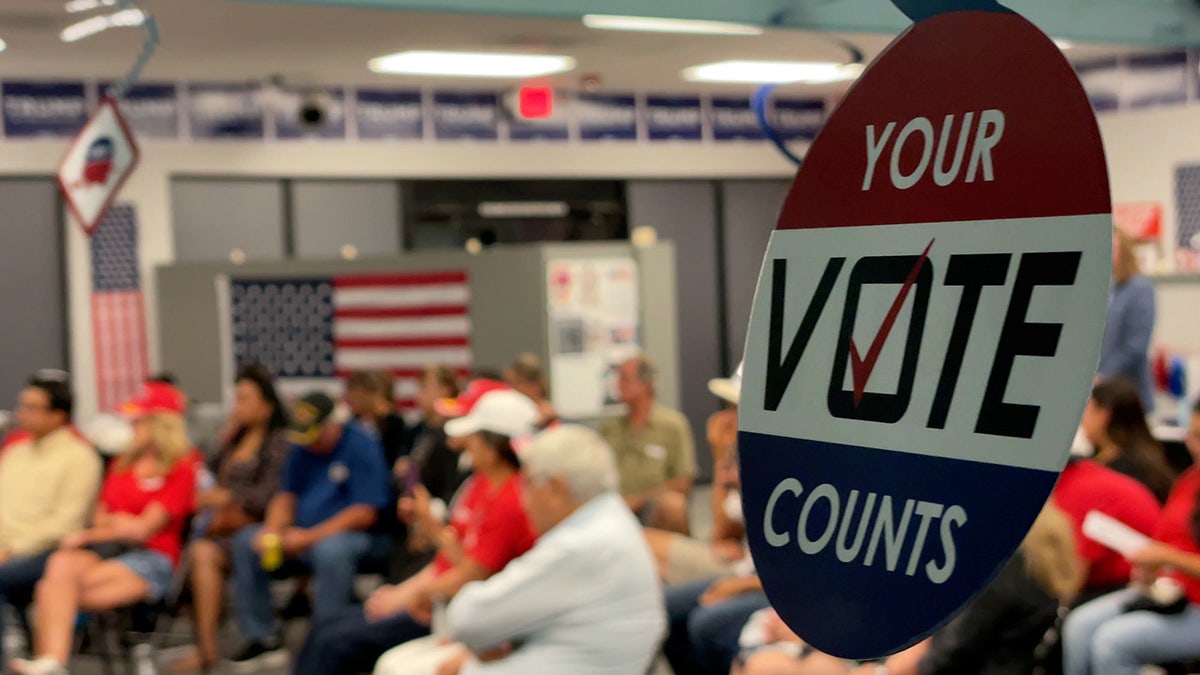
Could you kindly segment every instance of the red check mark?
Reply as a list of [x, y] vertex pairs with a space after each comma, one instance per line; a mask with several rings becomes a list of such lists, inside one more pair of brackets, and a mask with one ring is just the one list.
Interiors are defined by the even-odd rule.
[[882, 323], [865, 357], [861, 356], [854, 339], [850, 338], [850, 352], [855, 408], [859, 405], [864, 394], [867, 383], [875, 367], [884, 345], [912, 288], [928, 258], [929, 253], [935, 240], [931, 240], [914, 265]]

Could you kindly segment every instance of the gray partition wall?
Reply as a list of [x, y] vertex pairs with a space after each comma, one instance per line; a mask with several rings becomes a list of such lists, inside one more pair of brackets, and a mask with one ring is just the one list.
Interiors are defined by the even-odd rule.
[[177, 261], [228, 261], [234, 248], [240, 250], [247, 260], [279, 260], [285, 258], [289, 246], [285, 229], [285, 193], [282, 181], [267, 179], [228, 179], [183, 178], [171, 180], [172, 220]]
[[402, 215], [400, 185], [397, 181], [379, 180], [297, 180], [290, 183], [291, 214], [294, 231], [294, 256], [301, 259], [342, 258], [344, 247], [351, 246], [359, 257], [381, 257], [400, 254], [403, 240], [401, 230]]
[[251, 278], [314, 277], [352, 273], [467, 269], [470, 287], [471, 348], [475, 367], [503, 368], [520, 352], [531, 351], [548, 359], [545, 267], [549, 258], [630, 256], [642, 266], [642, 281], [644, 346], [651, 357], [663, 363], [663, 401], [671, 406], [678, 403], [677, 374], [674, 364], [674, 338], [677, 328], [668, 308], [674, 306], [674, 256], [670, 244], [640, 250], [627, 243], [496, 246], [474, 256], [463, 252], [419, 252], [386, 259], [350, 261], [301, 261], [234, 265], [227, 263], [178, 263], [157, 268], [161, 366], [177, 375], [197, 402], [221, 402], [226, 384], [222, 361], [222, 325], [226, 323], [218, 286], [223, 277]]
[[4, 335], [5, 353], [0, 362], [0, 408], [12, 410], [20, 389], [31, 373], [40, 368], [66, 369], [68, 365], [68, 334], [64, 264], [64, 220], [57, 187], [53, 178], [0, 178], [0, 232], [9, 245], [0, 248], [0, 287], [8, 291], [0, 294], [0, 315], [5, 316]]
[[646, 181], [628, 183], [626, 195], [630, 229], [647, 226], [657, 230], [659, 239], [672, 241], [676, 252], [676, 283], [678, 290], [678, 301], [675, 309], [679, 328], [677, 352], [670, 358], [688, 366], [680, 370], [680, 390], [681, 410], [689, 418], [697, 444], [697, 457], [701, 479], [711, 476], [712, 458], [705, 443], [707, 417], [719, 408], [719, 401], [706, 389], [710, 378], [723, 376], [725, 346], [718, 247], [717, 183], [709, 181]]

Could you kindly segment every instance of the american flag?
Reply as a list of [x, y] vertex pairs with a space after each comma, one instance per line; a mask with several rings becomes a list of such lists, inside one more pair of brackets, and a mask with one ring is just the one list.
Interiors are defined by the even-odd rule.
[[278, 279], [231, 279], [228, 289], [234, 362], [239, 366], [252, 362], [262, 363], [279, 378], [284, 395], [296, 395], [309, 388], [336, 389], [337, 381], [351, 371], [361, 369], [390, 371], [396, 378], [396, 399], [401, 408], [412, 409], [420, 372], [430, 365], [445, 365], [461, 373], [466, 371], [471, 363], [468, 278], [464, 271], [429, 272]]
[[145, 318], [138, 260], [138, 233], [136, 213], [131, 204], [117, 204], [110, 209], [91, 239], [92, 281], [91, 307], [99, 405], [102, 411], [110, 411], [137, 393], [148, 374], [148, 363]]

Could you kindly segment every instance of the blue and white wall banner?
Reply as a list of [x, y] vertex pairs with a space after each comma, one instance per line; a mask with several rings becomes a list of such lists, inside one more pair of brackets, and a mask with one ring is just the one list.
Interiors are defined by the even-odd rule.
[[1120, 108], [1121, 92], [1124, 75], [1119, 63], [1115, 58], [1076, 66], [1076, 72], [1087, 93], [1090, 102], [1095, 111], [1100, 112], [1115, 111]]
[[710, 122], [712, 130], [713, 139], [717, 141], [756, 140], [761, 140], [765, 138], [748, 98], [713, 97], [710, 102]]
[[[173, 140], [179, 138], [180, 120], [181, 112], [177, 85], [172, 83], [147, 83], [133, 86], [119, 102], [121, 111], [128, 125], [139, 139], [146, 138]], [[98, 97], [103, 99], [112, 83], [99, 83], [98, 88]]]
[[260, 90], [252, 85], [192, 84], [189, 89], [190, 127], [192, 138], [203, 140], [227, 138], [234, 139], [263, 139], [265, 135], [264, 112]]
[[4, 135], [9, 138], [54, 137], [74, 137], [86, 122], [89, 115], [85, 85], [80, 82], [67, 82], [49, 83], [20, 81], [3, 83], [1, 93], [3, 101]]
[[789, 141], [802, 140], [812, 141], [821, 130], [825, 114], [825, 101], [818, 99], [783, 99], [775, 99], [772, 103], [773, 125], [782, 138]]
[[587, 141], [613, 140], [618, 141], [636, 141], [638, 137], [638, 108], [636, 95], [628, 94], [601, 94], [585, 93], [579, 95], [574, 105], [582, 140]]
[[394, 139], [419, 140], [424, 137], [424, 115], [422, 93], [418, 90], [357, 90], [354, 109], [358, 138], [366, 140]]
[[553, 113], [549, 118], [533, 120], [529, 120], [514, 116], [509, 122], [509, 138], [513, 141], [568, 141], [570, 137], [569, 118], [569, 109], [566, 104], [567, 98], [563, 92], [556, 91], [554, 95], [555, 99]]
[[1121, 91], [1121, 108], [1134, 109], [1181, 105], [1187, 103], [1189, 81], [1188, 54], [1185, 50], [1161, 54], [1130, 57], [1123, 75]]
[[435, 133], [437, 140], [497, 140], [499, 112], [497, 94], [492, 92], [435, 92], [433, 96], [433, 120]]
[[703, 141], [703, 118], [701, 100], [698, 96], [659, 96], [647, 96], [645, 109], [648, 138], [653, 141], [675, 140], [680, 141]]
[[[341, 88], [330, 88], [316, 92], [289, 92], [280, 97], [271, 107], [275, 124], [275, 138], [285, 140], [315, 139], [340, 140], [346, 139], [347, 125], [346, 101], [345, 90]], [[304, 124], [301, 119], [301, 108], [310, 98], [321, 105], [325, 115], [323, 123], [311, 126]]]

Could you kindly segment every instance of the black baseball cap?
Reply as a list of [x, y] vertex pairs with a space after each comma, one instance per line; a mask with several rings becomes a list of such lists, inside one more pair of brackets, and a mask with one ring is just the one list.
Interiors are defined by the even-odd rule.
[[293, 403], [291, 421], [289, 433], [289, 440], [296, 445], [308, 446], [315, 442], [335, 408], [335, 401], [323, 392], [315, 391], [307, 394]]

